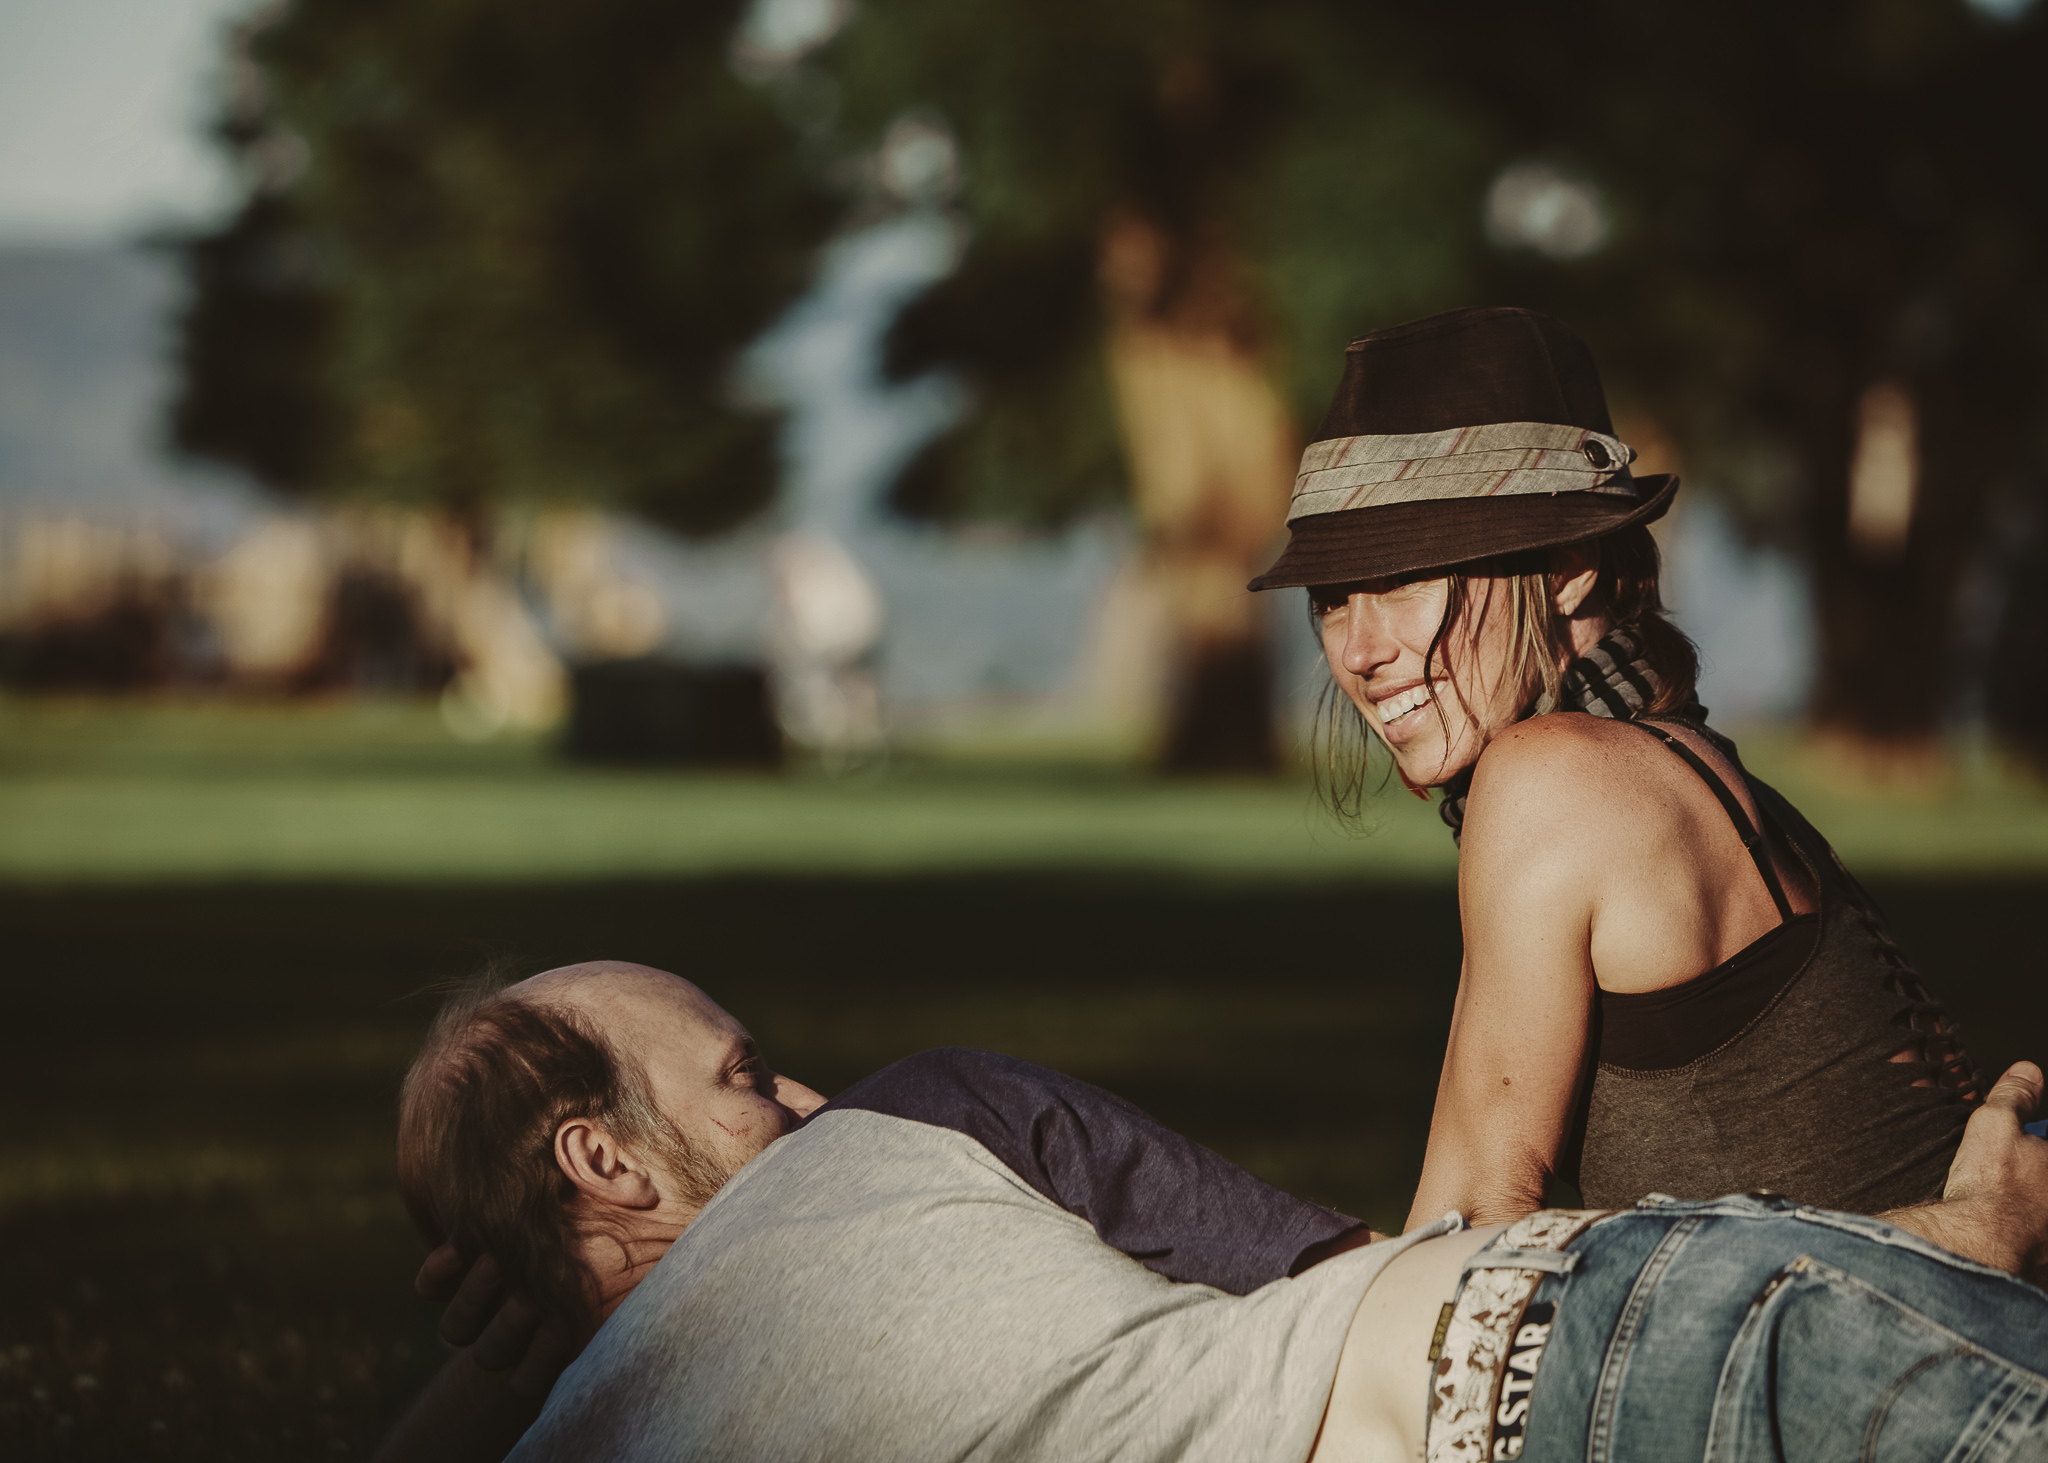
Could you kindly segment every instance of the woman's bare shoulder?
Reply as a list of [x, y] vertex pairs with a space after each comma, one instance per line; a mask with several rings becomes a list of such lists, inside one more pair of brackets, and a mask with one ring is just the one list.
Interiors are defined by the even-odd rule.
[[1598, 779], [1624, 765], [1633, 768], [1656, 744], [1640, 728], [1584, 713], [1558, 713], [1528, 718], [1505, 731], [1488, 745], [1475, 768], [1475, 790], [1482, 784], [1527, 786], [1534, 790], [1549, 788], [1581, 789], [1589, 779]]
[[1648, 760], [1663, 750], [1639, 728], [1583, 713], [1559, 713], [1530, 718], [1493, 739], [1478, 761], [1467, 811], [1466, 839], [1476, 831], [1483, 841], [1515, 833], [1553, 837], [1561, 831], [1602, 824], [1634, 802]]

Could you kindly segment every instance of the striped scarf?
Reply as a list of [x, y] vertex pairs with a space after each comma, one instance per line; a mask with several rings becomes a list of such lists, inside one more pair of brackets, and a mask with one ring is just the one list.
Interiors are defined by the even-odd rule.
[[[1563, 672], [1558, 710], [1582, 712], [1611, 719], [1629, 720], [1651, 704], [1663, 690], [1663, 682], [1643, 657], [1643, 646], [1637, 635], [1627, 628], [1616, 628]], [[1457, 840], [1461, 833], [1464, 810], [1474, 772], [1470, 767], [1445, 784], [1438, 812]], [[1688, 707], [1685, 714], [1704, 717], [1704, 708]]]

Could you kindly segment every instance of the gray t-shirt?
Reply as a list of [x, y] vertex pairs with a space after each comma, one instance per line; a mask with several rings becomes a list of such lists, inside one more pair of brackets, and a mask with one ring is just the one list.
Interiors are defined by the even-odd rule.
[[511, 1456], [516, 1460], [744, 1460], [748, 1463], [905, 1463], [928, 1459], [1301, 1463], [1313, 1444], [1354, 1309], [1385, 1263], [1429, 1230], [1355, 1251], [1242, 1296], [1166, 1279], [1100, 1241], [1088, 1222], [1057, 1206], [963, 1133], [870, 1111], [828, 1111], [766, 1150], [733, 1179], [607, 1323], [556, 1386], [541, 1417]]

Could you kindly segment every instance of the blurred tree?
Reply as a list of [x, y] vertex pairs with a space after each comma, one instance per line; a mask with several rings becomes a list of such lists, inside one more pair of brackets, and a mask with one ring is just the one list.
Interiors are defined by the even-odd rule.
[[231, 464], [276, 487], [302, 492], [318, 486], [338, 455], [342, 410], [326, 380], [337, 303], [312, 257], [312, 238], [289, 203], [267, 190], [252, 198], [224, 229], [188, 244], [185, 259], [193, 287], [179, 339], [181, 389], [172, 409], [173, 438], [183, 450]]
[[1348, 337], [1370, 323], [1460, 302], [1480, 239], [1471, 203], [1484, 179], [1474, 130], [1398, 73], [1359, 87], [1354, 58], [1370, 48], [1361, 17], [1340, 7], [1239, 0], [1164, 0], [1115, 6], [1048, 0], [871, 0], [829, 56], [855, 133], [878, 137], [904, 114], [934, 108], [958, 136], [967, 163], [963, 210], [972, 240], [961, 268], [906, 311], [890, 339], [890, 366], [902, 375], [945, 366], [973, 387], [977, 409], [905, 471], [891, 501], [909, 515], [1053, 522], [1129, 494], [1148, 563], [1180, 638], [1164, 761], [1185, 770], [1265, 767], [1274, 760], [1264, 615], [1243, 585], [1275, 548], [1307, 412], [1321, 412]]
[[[1554, 309], [1586, 328], [1615, 375], [1684, 443], [1686, 457], [1754, 529], [1795, 543], [1811, 567], [1820, 644], [1813, 711], [1824, 726], [1900, 750], [1925, 745], [1972, 692], [1958, 640], [1993, 638], [1958, 617], [1983, 613], [1983, 594], [1964, 591], [2012, 557], [1997, 541], [2031, 516], [2013, 504], [2039, 492], [2048, 383], [2048, 184], [2034, 156], [2048, 128], [2048, 13], [2002, 22], [1955, 0], [1739, 0], [1707, 7], [1675, 0], [1586, 0], [1534, 9], [1497, 0], [1468, 0], [1418, 17], [1438, 30], [1436, 54], [1455, 55], [1465, 97], [1515, 140], [1515, 157], [1594, 183], [1606, 193], [1614, 242], [1579, 262], [1544, 258], [1540, 248], [1503, 256], [1494, 293]], [[2048, 675], [2038, 657], [2000, 653], [1988, 663], [1990, 709], [2008, 735], [2048, 752], [2038, 719], [2003, 714]], [[2040, 618], [2039, 596], [2009, 595], [2006, 617]], [[1999, 645], [2039, 644], [2042, 633], [2008, 624]]]
[[[2032, 165], [2048, 10], [2000, 23], [1955, 0], [1572, 1], [1539, 9], [1493, 0], [1429, 7], [1313, 0], [870, 0], [824, 52], [799, 66], [731, 46], [742, 12], [845, 18], [851, 0], [664, 7], [638, 0], [549, 9], [532, 0], [297, 0], [251, 39], [251, 82], [225, 130], [253, 175], [249, 209], [195, 250], [182, 440], [289, 484], [406, 494], [461, 506], [519, 492], [603, 495], [695, 532], [736, 523], [769, 495], [769, 419], [733, 405], [723, 376], [732, 355], [802, 288], [812, 248], [836, 219], [856, 222], [880, 195], [827, 154], [942, 121], [965, 157], [965, 261], [899, 319], [888, 352], [898, 374], [950, 367], [974, 389], [975, 409], [895, 483], [891, 502], [908, 515], [1050, 524], [1127, 496], [1185, 639], [1167, 757], [1181, 767], [1256, 765], [1272, 757], [1261, 632], [1242, 584], [1270, 548], [1299, 436], [1322, 409], [1348, 336], [1455, 304], [1504, 300], [1556, 310], [1593, 337], [1621, 399], [1654, 415], [1753, 530], [1795, 542], [1812, 563], [1821, 638], [1816, 710], [1826, 723], [1881, 742], [1923, 742], [1955, 701], [1962, 588], [2029, 558], [1999, 548], [2000, 524], [2048, 522], [2038, 510], [2048, 184]], [[2000, 626], [1983, 630], [1993, 717], [2048, 754], [2029, 707], [2041, 597], [2025, 573]]]
[[250, 200], [236, 221], [189, 251], [197, 290], [184, 329], [185, 391], [173, 414], [179, 443], [295, 489], [374, 493], [446, 506], [468, 517], [500, 497], [573, 495], [616, 501], [690, 533], [725, 529], [765, 505], [774, 490], [773, 415], [736, 402], [726, 380], [731, 360], [801, 289], [839, 204], [770, 93], [739, 78], [727, 58], [744, 0], [679, 5], [613, 0], [566, 7], [527, 0], [300, 0], [268, 9], [243, 42], [236, 94], [221, 132], [249, 172]]
[[736, 523], [767, 498], [770, 420], [732, 407], [722, 377], [731, 355], [793, 297], [828, 223], [874, 201], [857, 177], [833, 199], [820, 181], [837, 89], [848, 99], [846, 136], [870, 141], [919, 108], [940, 111], [968, 149], [972, 248], [966, 266], [907, 314], [891, 343], [896, 371], [952, 366], [978, 388], [980, 408], [898, 483], [892, 501], [910, 514], [1052, 522], [1129, 497], [1185, 643], [1168, 763], [1192, 767], [1268, 766], [1274, 758], [1263, 622], [1242, 586], [1273, 545], [1305, 411], [1317, 410], [1357, 325], [1459, 302], [1479, 238], [1469, 202], [1484, 178], [1468, 127], [1397, 78], [1360, 93], [1326, 7], [1190, 0], [1112, 7], [1002, 0], [871, 0], [824, 72], [763, 51], [738, 23], [809, 11], [843, 22], [844, 0], [670, 7], [619, 0], [562, 12], [527, 0], [295, 0], [250, 32], [223, 137], [247, 166], [251, 199], [238, 219], [189, 251], [197, 289], [184, 331], [185, 393], [174, 416], [180, 443], [293, 489], [379, 492], [471, 510], [506, 494], [607, 496], [694, 532]]
[[[1820, 642], [1814, 709], [1824, 724], [1878, 743], [1923, 744], [1957, 703], [1958, 596], [1999, 534], [1987, 512], [2039, 482], [2048, 184], [2030, 158], [2043, 118], [2048, 13], [2003, 23], [1954, 0], [1820, 0], [1810, 5], [1593, 0], [1536, 8], [1493, 0], [1438, 7], [1164, 0], [1110, 7], [1008, 0], [872, 0], [833, 55], [858, 124], [877, 130], [904, 107], [936, 106], [962, 138], [973, 243], [962, 270], [906, 313], [893, 341], [899, 370], [951, 364], [976, 387], [980, 409], [900, 481], [895, 501], [909, 512], [1053, 518], [1116, 493], [1120, 451], [1153, 555], [1181, 587], [1181, 622], [1230, 634], [1225, 582], [1262, 547], [1251, 525], [1273, 521], [1282, 430], [1261, 425], [1255, 381], [1284, 382], [1301, 425], [1319, 413], [1346, 336], [1451, 305], [1499, 299], [1557, 310], [1593, 337], [1625, 401], [1652, 413], [1751, 530], [1792, 542], [1811, 563]], [[2046, 668], [2004, 651], [2037, 640], [2008, 626], [1997, 633], [1988, 704], [2007, 733], [2048, 749], [2008, 682], [2037, 683]], [[2014, 594], [2005, 617], [2041, 615], [2035, 594]]]

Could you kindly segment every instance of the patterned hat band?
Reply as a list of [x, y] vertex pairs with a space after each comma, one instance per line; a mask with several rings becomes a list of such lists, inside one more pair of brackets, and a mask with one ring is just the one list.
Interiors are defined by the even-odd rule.
[[1548, 423], [1516, 422], [1464, 427], [1426, 433], [1344, 437], [1314, 442], [1304, 451], [1287, 522], [1313, 516], [1402, 502], [1587, 492], [1633, 497], [1638, 489], [1627, 468], [1636, 453], [1613, 436], [1583, 428]]

